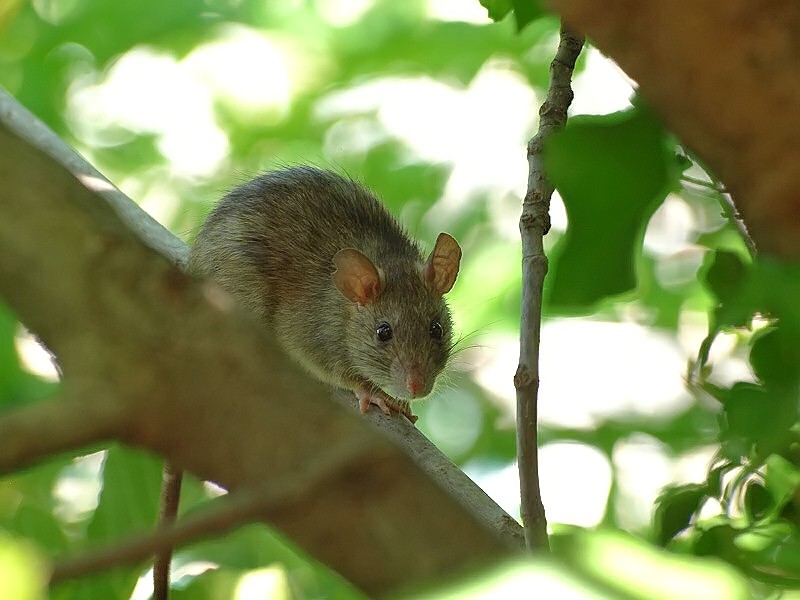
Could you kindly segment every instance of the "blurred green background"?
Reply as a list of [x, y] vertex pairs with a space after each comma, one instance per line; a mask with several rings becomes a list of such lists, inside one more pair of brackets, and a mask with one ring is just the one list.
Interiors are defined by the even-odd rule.
[[[461, 342], [442, 386], [416, 409], [421, 429], [512, 515], [519, 516], [513, 425], [520, 291], [519, 211], [527, 179], [525, 143], [534, 132], [558, 35], [558, 20], [523, 2], [488, 2], [495, 24], [477, 0], [140, 0], [6, 0], [0, 7], [0, 84], [148, 211], [188, 243], [210, 207], [228, 190], [264, 170], [305, 162], [331, 168], [368, 184], [427, 248], [442, 229], [458, 238], [465, 252], [462, 271], [450, 297]], [[795, 292], [796, 273], [781, 265], [754, 266], [743, 241], [728, 221], [719, 189], [635, 97], [630, 81], [595, 50], [587, 49], [578, 64], [570, 126], [547, 146], [546, 164], [559, 190], [553, 201], [541, 366], [542, 489], [555, 549], [553, 560], [514, 563], [431, 592], [426, 597], [528, 597], [535, 588], [545, 597], [697, 598], [800, 597], [790, 591], [800, 580], [798, 521], [797, 364], [800, 356], [796, 309], [775, 299]], [[160, 461], [128, 448], [87, 449], [0, 480], [0, 580], [23, 591], [0, 587], [0, 597], [34, 598], [45, 561], [153, 527], [160, 479]], [[354, 598], [357, 591], [260, 524], [177, 552], [174, 598]], [[0, 312], [0, 404], [9, 407], [58, 392], [47, 357], [7, 310]], [[54, 598], [148, 598], [147, 564], [59, 586]], [[185, 487], [182, 510], [195, 510], [221, 491], [193, 480]], [[748, 365], [751, 346], [762, 367]], [[766, 280], [773, 296], [755, 293]]]

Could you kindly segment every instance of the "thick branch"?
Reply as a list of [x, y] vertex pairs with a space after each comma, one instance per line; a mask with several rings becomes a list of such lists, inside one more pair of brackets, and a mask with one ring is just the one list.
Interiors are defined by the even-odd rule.
[[[142, 243], [108, 202], [32, 145], [20, 111], [14, 113], [15, 129], [0, 128], [0, 294], [25, 322], [58, 354], [70, 393], [80, 399], [85, 410], [126, 416], [109, 418], [107, 435], [154, 451], [203, 478], [215, 481], [232, 491], [254, 489], [272, 481], [287, 481], [342, 445], [360, 449], [345, 465], [339, 465], [311, 492], [294, 497], [292, 502], [265, 510], [267, 518], [301, 546], [372, 595], [381, 595], [406, 584], [438, 577], [470, 563], [505, 554], [515, 544], [511, 535], [504, 540], [447, 494], [398, 449], [366, 425], [357, 413], [330, 402], [328, 389], [300, 374], [216, 286], [193, 281], [175, 268], [176, 256], [163, 257]], [[26, 459], [40, 458], [40, 451], [27, 456], [10, 451], [0, 455], [0, 469], [8, 470]], [[60, 423], [44, 418], [39, 436], [59, 435]], [[11, 431], [8, 415], [0, 418], [0, 430]], [[6, 98], [3, 116], [8, 121], [10, 104]]]
[[43, 400], [9, 410], [0, 417], [0, 472], [20, 467], [60, 452], [83, 447], [109, 439], [125, 425], [124, 405], [113, 402], [88, 402], [65, 393], [54, 399]]
[[572, 71], [583, 44], [583, 38], [562, 29], [558, 48], [550, 68], [550, 81], [547, 97], [541, 107], [538, 133], [530, 140], [528, 147], [529, 174], [527, 191], [520, 220], [520, 229], [522, 241], [522, 305], [520, 335], [520, 361], [514, 380], [517, 396], [517, 457], [520, 479], [522, 513], [526, 544], [529, 549], [548, 549], [546, 517], [541, 499], [538, 472], [538, 430], [539, 346], [541, 325], [543, 284], [549, 263], [544, 252], [543, 237], [549, 229], [549, 204], [554, 189], [544, 171], [543, 148], [545, 141], [554, 131], [563, 128], [567, 118], [567, 110], [574, 96], [570, 87]]
[[[336, 477], [339, 470], [351, 468], [351, 462], [358, 459], [362, 449], [357, 447], [343, 445], [334, 452], [321, 456], [302, 473], [293, 473], [286, 479], [273, 481], [255, 488], [229, 494], [212, 502], [205, 510], [187, 517], [177, 524], [173, 521], [162, 523], [159, 529], [153, 533], [131, 538], [72, 559], [65, 560], [55, 565], [50, 578], [51, 584], [68, 579], [86, 576], [118, 565], [141, 561], [152, 555], [169, 554], [175, 546], [228, 531], [244, 523], [303, 501], [305, 497], [316, 495]], [[166, 597], [166, 590], [161, 590], [162, 597]]]
[[712, 170], [730, 192], [760, 252], [800, 259], [800, 74], [800, 4], [795, 0], [777, 0], [768, 3], [739, 0], [685, 2], [681, 0], [550, 0], [550, 4], [574, 28], [585, 33], [641, 85], [640, 92], [668, 125]]

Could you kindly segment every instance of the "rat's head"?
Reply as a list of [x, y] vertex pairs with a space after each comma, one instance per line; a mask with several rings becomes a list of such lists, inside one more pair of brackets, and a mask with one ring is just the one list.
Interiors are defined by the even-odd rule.
[[333, 276], [334, 283], [343, 296], [354, 305], [345, 333], [350, 362], [357, 373], [391, 396], [401, 399], [421, 398], [431, 391], [436, 378], [447, 362], [452, 344], [452, 324], [449, 310], [443, 296], [453, 287], [458, 271], [462, 250], [449, 234], [441, 233], [431, 254], [423, 265], [406, 264], [377, 266], [361, 252], [350, 248], [339, 251], [333, 258], [337, 270]]

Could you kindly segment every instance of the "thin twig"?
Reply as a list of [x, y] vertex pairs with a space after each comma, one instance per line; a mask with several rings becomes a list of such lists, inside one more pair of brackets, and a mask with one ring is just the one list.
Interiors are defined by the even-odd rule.
[[[163, 478], [160, 501], [159, 528], [164, 529], [172, 525], [177, 519], [183, 473], [182, 469], [176, 467], [171, 462], [166, 462], [163, 471]], [[173, 548], [169, 547], [155, 554], [153, 566], [153, 581], [154, 587], [153, 600], [167, 600], [169, 596], [170, 576], [170, 570]]]
[[751, 257], [755, 259], [758, 254], [757, 247], [744, 222], [730, 194], [724, 184], [715, 178], [713, 175], [709, 174], [710, 182], [683, 174], [680, 180], [703, 188], [712, 192], [719, 203], [722, 210], [722, 215], [737, 231], [740, 235]]
[[549, 548], [545, 513], [541, 498], [538, 474], [538, 445], [537, 412], [539, 374], [539, 345], [541, 324], [543, 283], [549, 264], [544, 253], [543, 237], [550, 228], [549, 203], [554, 187], [545, 177], [542, 152], [545, 140], [555, 131], [562, 128], [566, 122], [568, 108], [573, 98], [570, 82], [575, 63], [583, 45], [583, 38], [568, 31], [562, 26], [558, 49], [550, 67], [550, 82], [547, 97], [539, 110], [540, 119], [538, 132], [528, 143], [529, 180], [520, 221], [522, 244], [522, 303], [520, 361], [514, 380], [517, 397], [517, 456], [520, 477], [522, 516], [528, 550], [545, 550]]
[[723, 215], [736, 230], [740, 235], [746, 247], [751, 258], [755, 259], [758, 254], [758, 250], [754, 241], [748, 230], [746, 225], [740, 215], [731, 195], [727, 193], [720, 193], [719, 200]]

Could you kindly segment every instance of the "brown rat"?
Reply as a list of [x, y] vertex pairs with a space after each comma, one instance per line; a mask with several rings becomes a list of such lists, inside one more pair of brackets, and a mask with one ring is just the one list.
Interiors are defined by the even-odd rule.
[[365, 187], [331, 172], [306, 166], [263, 174], [226, 195], [208, 217], [195, 242], [190, 259], [190, 270], [214, 279], [271, 330], [286, 351], [319, 380], [354, 391], [363, 413], [372, 402], [388, 414], [392, 408], [415, 420], [406, 401], [427, 395], [447, 362], [452, 344], [452, 321], [444, 296], [454, 285], [462, 252], [454, 238], [441, 232], [427, 261], [416, 243], [410, 239], [387, 209]]

